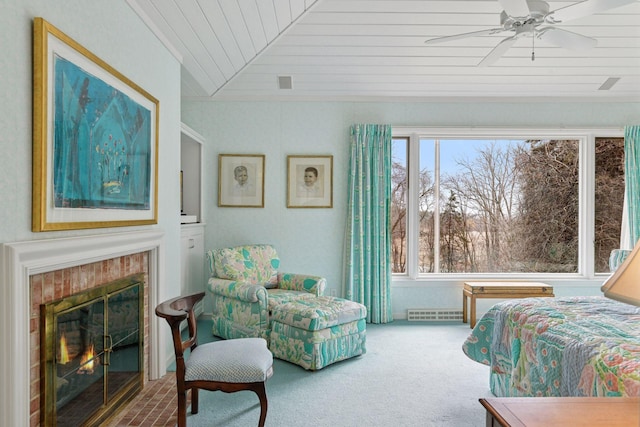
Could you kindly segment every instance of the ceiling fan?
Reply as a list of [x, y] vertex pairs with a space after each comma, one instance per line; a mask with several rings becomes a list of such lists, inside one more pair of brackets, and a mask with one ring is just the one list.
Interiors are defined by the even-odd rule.
[[[492, 35], [507, 32], [514, 34], [503, 39], [477, 66], [487, 66], [492, 64], [500, 58], [519, 38], [526, 36], [545, 41], [560, 47], [575, 50], [592, 48], [597, 44], [597, 40], [583, 35], [562, 29], [554, 26], [555, 25], [615, 8], [634, 2], [636, 0], [587, 0], [550, 11], [548, 2], [538, 0], [498, 0], [503, 9], [500, 15], [500, 23], [501, 27], [435, 38], [427, 40], [424, 44], [435, 44], [477, 36]], [[535, 52], [532, 52], [532, 60], [535, 60]]]

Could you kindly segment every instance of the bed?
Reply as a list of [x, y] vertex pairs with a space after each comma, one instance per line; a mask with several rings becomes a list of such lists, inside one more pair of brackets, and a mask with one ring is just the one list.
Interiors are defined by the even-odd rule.
[[490, 366], [490, 389], [495, 396], [503, 397], [558, 396], [640, 396], [640, 308], [599, 296], [587, 297], [541, 298], [529, 298], [507, 301], [496, 304], [480, 319], [463, 345], [463, 352], [473, 360]]

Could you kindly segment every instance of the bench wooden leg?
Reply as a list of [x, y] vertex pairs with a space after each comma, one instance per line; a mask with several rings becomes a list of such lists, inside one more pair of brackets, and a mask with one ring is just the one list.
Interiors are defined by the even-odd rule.
[[470, 328], [474, 329], [476, 322], [476, 298], [472, 295], [470, 299], [471, 299], [470, 304]]
[[462, 305], [462, 319], [463, 323], [467, 323], [467, 297], [463, 290], [462, 300], [463, 298]]

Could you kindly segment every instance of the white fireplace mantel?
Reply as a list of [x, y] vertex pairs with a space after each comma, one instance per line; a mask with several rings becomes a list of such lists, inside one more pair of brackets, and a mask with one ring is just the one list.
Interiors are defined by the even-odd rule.
[[[164, 243], [164, 232], [156, 230], [150, 230], [64, 238], [6, 243], [0, 246], [0, 338], [3, 347], [0, 361], [0, 405], [0, 426], [29, 426], [30, 404], [30, 276], [36, 274], [100, 261], [126, 255], [149, 251], [149, 311], [157, 305], [159, 290], [164, 288]], [[149, 312], [149, 378], [156, 379], [164, 374], [161, 359], [161, 350], [166, 347], [165, 340], [159, 332], [159, 319]]]

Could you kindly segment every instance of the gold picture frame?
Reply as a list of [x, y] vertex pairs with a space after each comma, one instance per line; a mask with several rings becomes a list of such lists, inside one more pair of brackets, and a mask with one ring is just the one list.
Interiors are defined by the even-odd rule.
[[218, 177], [218, 207], [241, 207], [264, 208], [264, 203], [265, 155], [259, 154], [219, 154]]
[[287, 208], [333, 208], [333, 156], [329, 155], [291, 155], [287, 157]]
[[32, 228], [34, 232], [157, 224], [158, 215], [158, 141], [159, 101], [98, 57], [42, 18], [34, 18], [33, 73], [33, 153]]

